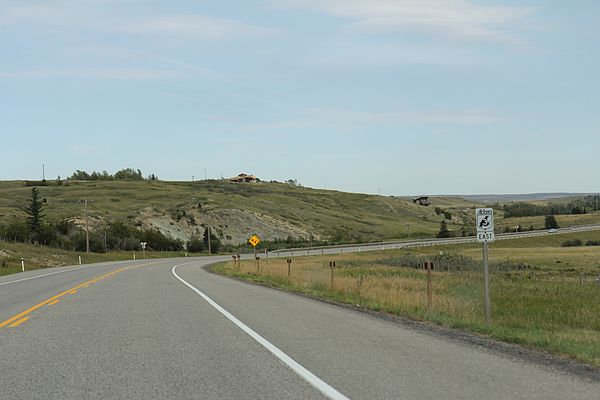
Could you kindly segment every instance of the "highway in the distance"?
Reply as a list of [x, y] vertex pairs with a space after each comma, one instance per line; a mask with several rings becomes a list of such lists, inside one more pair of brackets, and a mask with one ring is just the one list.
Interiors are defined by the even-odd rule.
[[212, 274], [202, 267], [231, 257], [209, 257], [121, 262], [26, 272], [0, 278], [0, 399], [424, 399], [599, 399], [600, 380], [482, 346], [455, 340], [405, 324], [276, 290], [261, 287]]

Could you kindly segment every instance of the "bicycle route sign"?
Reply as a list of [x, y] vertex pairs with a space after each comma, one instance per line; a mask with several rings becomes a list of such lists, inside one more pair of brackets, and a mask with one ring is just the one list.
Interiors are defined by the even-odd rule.
[[476, 211], [477, 235], [477, 241], [482, 243], [495, 241], [494, 230], [494, 212], [492, 208], [477, 208]]

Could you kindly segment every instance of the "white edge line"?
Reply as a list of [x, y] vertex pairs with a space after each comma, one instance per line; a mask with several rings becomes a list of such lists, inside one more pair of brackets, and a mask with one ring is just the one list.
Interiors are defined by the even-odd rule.
[[194, 291], [224, 316], [232, 322], [239, 328], [274, 355], [301, 377], [324, 395], [333, 400], [349, 400], [349, 399], [301, 365], [274, 345], [253, 330], [215, 302], [205, 294], [180, 277], [176, 272], [176, 268], [183, 265], [188, 265], [196, 262], [191, 262], [174, 266], [171, 271], [176, 278], [185, 285]]

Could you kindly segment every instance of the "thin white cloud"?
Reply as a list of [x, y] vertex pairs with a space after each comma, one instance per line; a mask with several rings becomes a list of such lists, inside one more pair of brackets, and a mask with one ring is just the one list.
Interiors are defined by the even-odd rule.
[[475, 4], [473, 0], [274, 0], [276, 5], [322, 13], [350, 20], [347, 29], [354, 31], [372, 33], [386, 33], [402, 31], [412, 31], [444, 35], [464, 39], [490, 41], [510, 41], [515, 39], [515, 35], [510, 30], [511, 23], [529, 14], [531, 10], [523, 7], [501, 7]]
[[334, 108], [317, 108], [307, 110], [307, 114], [312, 118], [318, 121], [334, 123], [347, 123], [351, 125], [383, 125], [406, 124], [485, 124], [498, 122], [499, 118], [488, 111], [480, 110], [443, 110], [421, 111], [376, 112]]
[[251, 132], [258, 131], [276, 131], [278, 135], [286, 131], [303, 130], [307, 131], [322, 129], [327, 129], [352, 132], [358, 129], [362, 131], [382, 127], [391, 127], [407, 125], [483, 125], [497, 123], [503, 121], [496, 113], [486, 110], [436, 110], [388, 112], [368, 111], [329, 107], [300, 110], [295, 118], [258, 123], [244, 123], [242, 130]]
[[149, 16], [124, 16], [119, 14], [118, 3], [108, 7], [101, 2], [89, 1], [56, 0], [47, 2], [35, 2], [14, 6], [0, 5], [0, 25], [14, 25], [21, 26], [28, 24], [38, 27], [43, 26], [51, 26], [62, 30], [74, 28], [78, 30], [109, 32], [120, 34], [153, 35], [166, 35], [190, 37], [197, 39], [219, 39], [242, 38], [250, 36], [266, 36], [281, 33], [275, 29], [245, 23], [234, 19], [220, 18], [199, 14], [184, 14]]
[[130, 68], [54, 68], [52, 69], [35, 69], [12, 72], [0, 72], [0, 78], [23, 79], [71, 78], [80, 79], [95, 79], [118, 80], [144, 80], [175, 79], [184, 78], [188, 76], [180, 71], [156, 69]]
[[272, 29], [250, 25], [235, 20], [211, 17], [203, 15], [179, 15], [177, 16], [151, 17], [144, 17], [131, 19], [114, 27], [114, 31], [137, 34], [161, 34], [191, 36], [209, 39], [222, 39], [234, 37], [259, 36], [265, 36], [274, 34], [278, 31]]

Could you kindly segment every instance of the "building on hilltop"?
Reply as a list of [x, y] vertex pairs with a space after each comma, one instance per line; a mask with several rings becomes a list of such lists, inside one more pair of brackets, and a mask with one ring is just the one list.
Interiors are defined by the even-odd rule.
[[259, 182], [259, 180], [256, 176], [243, 173], [242, 173], [238, 175], [238, 176], [230, 178], [229, 181], [235, 183], [255, 183]]
[[429, 197], [427, 196], [418, 196], [413, 198], [413, 202], [416, 204], [424, 206], [428, 206], [431, 205], [431, 201]]

